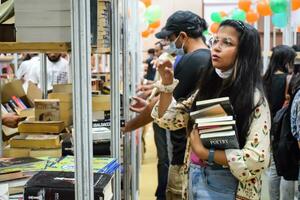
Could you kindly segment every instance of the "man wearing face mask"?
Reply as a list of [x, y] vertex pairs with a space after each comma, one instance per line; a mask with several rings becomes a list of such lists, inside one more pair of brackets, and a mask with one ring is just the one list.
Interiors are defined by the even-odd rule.
[[[159, 39], [163, 39], [169, 42], [169, 46], [166, 51], [170, 54], [182, 55], [181, 59], [176, 64], [174, 73], [174, 77], [180, 81], [173, 92], [175, 100], [185, 99], [196, 89], [196, 85], [203, 70], [211, 65], [211, 60], [210, 51], [204, 41], [203, 31], [207, 30], [207, 25], [206, 21], [190, 11], [177, 11], [169, 17], [165, 26], [156, 36]], [[182, 129], [175, 131], [171, 131], [171, 142], [173, 146], [171, 164], [169, 168], [168, 185], [167, 183], [166, 198], [168, 200], [182, 200], [182, 176], [184, 156], [186, 147], [186, 129]], [[126, 123], [126, 125], [123, 131], [126, 132], [136, 129], [154, 120], [150, 116], [154, 104], [159, 100], [157, 98], [152, 100], [148, 106], [135, 118]]]
[[[180, 81], [174, 91], [173, 96], [177, 101], [188, 97], [195, 89], [195, 85], [198, 81], [202, 70], [212, 65], [211, 64], [210, 51], [205, 43], [203, 32], [207, 29], [207, 25], [204, 19], [201, 18], [197, 15], [189, 11], [178, 11], [169, 17], [165, 26], [160, 32], [156, 34], [156, 37], [160, 39], [166, 39], [169, 43], [169, 47], [167, 50], [170, 54], [174, 53], [179, 56], [182, 55], [181, 59], [178, 62], [174, 71], [174, 77]], [[169, 168], [169, 177], [167, 189], [167, 199], [182, 199], [182, 184], [188, 184], [186, 183], [182, 183], [182, 177], [179, 175], [182, 174], [184, 157], [186, 146], [186, 129], [182, 129], [177, 131], [171, 131], [171, 141], [173, 148], [171, 164]]]

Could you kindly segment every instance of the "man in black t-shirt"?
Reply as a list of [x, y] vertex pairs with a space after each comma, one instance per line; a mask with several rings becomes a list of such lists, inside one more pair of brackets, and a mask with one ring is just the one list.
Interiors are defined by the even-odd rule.
[[[201, 74], [204, 69], [211, 66], [211, 62], [210, 51], [204, 41], [203, 32], [207, 29], [207, 25], [204, 19], [193, 13], [188, 11], [177, 11], [168, 18], [166, 25], [160, 32], [156, 34], [156, 38], [166, 40], [169, 44], [168, 53], [182, 56], [176, 65], [174, 73], [174, 77], [180, 81], [173, 93], [175, 100], [186, 99], [195, 90]], [[181, 170], [183, 170], [183, 163], [186, 146], [186, 130], [184, 129], [175, 131], [171, 131], [171, 142], [173, 146], [171, 164], [169, 168], [169, 172], [166, 195], [167, 200], [182, 200], [182, 184]], [[139, 114], [139, 115], [127, 122], [122, 131], [127, 132], [134, 130], [147, 124], [154, 120], [150, 116], [153, 107], [158, 100], [158, 98], [154, 98]], [[162, 199], [158, 196], [157, 194], [157, 199]]]
[[[183, 54], [174, 71], [174, 78], [179, 80], [179, 83], [172, 94], [176, 100], [185, 99], [191, 95], [196, 88], [201, 74], [204, 69], [211, 66], [211, 60], [210, 51], [204, 41], [203, 32], [207, 29], [207, 25], [204, 19], [193, 13], [188, 11], [177, 11], [168, 18], [166, 25], [160, 32], [156, 34], [157, 38], [169, 41], [169, 48], [168, 50], [170, 53]], [[186, 129], [183, 129], [175, 131], [171, 131], [171, 140], [173, 147], [171, 164], [169, 168], [169, 174], [167, 190], [167, 199], [176, 200], [182, 199], [182, 180], [180, 176], [183, 164], [186, 145]]]

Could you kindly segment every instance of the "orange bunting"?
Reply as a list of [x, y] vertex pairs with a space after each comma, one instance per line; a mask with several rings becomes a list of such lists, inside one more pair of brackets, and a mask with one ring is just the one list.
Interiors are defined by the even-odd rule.
[[258, 2], [257, 5], [257, 10], [260, 15], [264, 16], [268, 16], [272, 15], [272, 11], [270, 7], [270, 6], [266, 0], [262, 0]]
[[149, 32], [150, 34], [154, 34], [155, 30], [154, 28], [149, 28]]
[[160, 25], [160, 20], [158, 20], [149, 25], [149, 27], [155, 29], [159, 27]]
[[220, 15], [223, 17], [228, 16], [228, 14], [226, 12], [222, 11], [220, 11]]
[[249, 23], [253, 24], [252, 23], [258, 22], [257, 21], [259, 18], [259, 14], [255, 12], [252, 10], [250, 10], [250, 11], [246, 13], [246, 19]]
[[300, 8], [300, 0], [292, 0], [291, 2], [292, 6], [292, 10], [296, 10]]
[[213, 33], [217, 33], [218, 29], [220, 24], [218, 23], [213, 23], [210, 27], [210, 31]]
[[146, 38], [151, 34], [149, 29], [147, 29], [147, 30], [142, 32], [142, 37], [145, 38]]
[[250, 10], [251, 4], [251, 0], [239, 0], [238, 5], [238, 7], [246, 12], [248, 12]]
[[151, 0], [140, 0], [146, 5], [144, 6], [148, 7], [152, 4]]

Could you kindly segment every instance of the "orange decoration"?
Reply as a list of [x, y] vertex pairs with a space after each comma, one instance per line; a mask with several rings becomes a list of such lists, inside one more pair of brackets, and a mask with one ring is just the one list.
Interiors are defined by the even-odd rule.
[[149, 32], [150, 34], [154, 34], [155, 30], [154, 28], [149, 28]]
[[149, 28], [148, 29], [142, 32], [142, 37], [145, 38], [146, 38], [151, 34]]
[[292, 10], [296, 10], [300, 8], [300, 0], [292, 0], [291, 2], [292, 6]]
[[220, 15], [223, 17], [228, 16], [226, 12], [222, 11], [220, 11]]
[[158, 20], [149, 25], [149, 27], [154, 29], [159, 27], [160, 25], [160, 20]]
[[246, 20], [250, 23], [255, 23], [259, 18], [259, 14], [255, 12], [252, 10], [250, 10], [250, 11], [246, 13]]
[[220, 24], [218, 23], [214, 23], [210, 26], [210, 30], [212, 33], [216, 33], [218, 30]]
[[272, 15], [272, 12], [270, 6], [266, 0], [262, 0], [258, 2], [257, 5], [257, 10], [260, 15], [264, 16], [268, 16]]
[[238, 5], [238, 7], [246, 12], [248, 12], [250, 10], [251, 4], [251, 0], [239, 0]]
[[152, 4], [151, 0], [142, 0], [142, 2], [146, 5], [144, 6], [148, 7]]
[[300, 25], [297, 29], [297, 32], [300, 33]]

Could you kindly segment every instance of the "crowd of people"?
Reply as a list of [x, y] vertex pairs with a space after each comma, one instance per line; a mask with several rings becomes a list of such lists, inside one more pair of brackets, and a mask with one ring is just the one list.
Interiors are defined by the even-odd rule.
[[[126, 133], [153, 122], [154, 135], [158, 158], [157, 170], [158, 184], [155, 195], [158, 200], [180, 200], [185, 199], [202, 200], [257, 200], [261, 199], [262, 182], [261, 175], [267, 170], [270, 200], [288, 199], [293, 199], [297, 190], [295, 186], [296, 180], [287, 180], [282, 176], [278, 174], [273, 146], [274, 134], [272, 136], [273, 120], [282, 108], [288, 107], [291, 133], [300, 146], [300, 78], [298, 70], [294, 65], [296, 56], [297, 46], [280, 45], [273, 48], [267, 72], [263, 73], [260, 35], [254, 27], [242, 21], [227, 19], [221, 23], [216, 34], [207, 42], [204, 33], [208, 27], [206, 21], [196, 14], [189, 11], [177, 11], [169, 17], [164, 27], [156, 36], [160, 41], [155, 44], [155, 48], [148, 51], [149, 58], [145, 60], [146, 69], [143, 84], [138, 87], [138, 96], [134, 97], [130, 110], [139, 113], [136, 117], [127, 122], [122, 131]], [[223, 150], [205, 147], [200, 138], [201, 132], [195, 125], [195, 121], [188, 115], [197, 109], [196, 101], [228, 96], [234, 109], [239, 145], [240, 149], [227, 149]], [[52, 84], [67, 83], [69, 78], [68, 63], [60, 54], [47, 54], [48, 82], [48, 90], [52, 89]], [[25, 84], [29, 81], [40, 85], [40, 61], [37, 54], [28, 54], [16, 73], [17, 78], [23, 80]], [[2, 116], [2, 124], [11, 127], [16, 127], [21, 118], [11, 113]], [[175, 60], [162, 58], [163, 53], [173, 56]]]
[[[262, 173], [267, 172], [269, 187], [270, 200], [293, 199], [297, 190], [295, 186], [295, 179], [287, 180], [282, 176], [277, 174], [272, 147], [274, 142], [273, 129], [273, 119], [278, 111], [286, 107], [290, 108], [289, 113], [291, 133], [296, 141], [300, 141], [300, 99], [298, 70], [294, 65], [296, 55], [297, 45], [293, 48], [286, 45], [280, 45], [273, 48], [267, 72], [263, 73], [260, 39], [259, 33], [253, 26], [241, 21], [228, 19], [222, 22], [216, 34], [207, 42], [203, 34], [207, 29], [207, 24], [204, 19], [189, 11], [177, 11], [169, 17], [164, 27], [156, 36], [159, 40], [159, 48], [175, 57], [175, 61], [171, 59], [164, 59], [154, 53], [146, 60], [147, 68], [145, 78], [151, 80], [138, 87], [139, 92], [131, 106], [131, 110], [139, 113], [136, 117], [126, 123], [123, 132], [129, 132], [153, 121], [153, 127], [158, 158], [157, 170], [158, 182], [156, 193], [157, 200], [197, 199], [248, 200], [261, 199], [262, 181]], [[223, 150], [205, 147], [200, 139], [201, 131], [194, 127], [195, 121], [191, 119], [189, 114], [197, 109], [196, 101], [228, 96], [234, 109], [239, 145], [240, 149], [229, 149]], [[148, 77], [160, 77], [154, 79]]]

